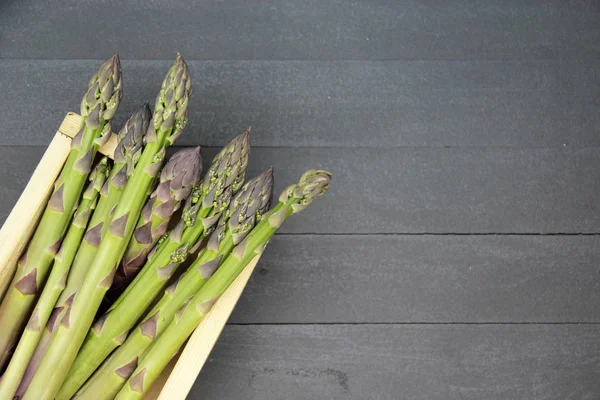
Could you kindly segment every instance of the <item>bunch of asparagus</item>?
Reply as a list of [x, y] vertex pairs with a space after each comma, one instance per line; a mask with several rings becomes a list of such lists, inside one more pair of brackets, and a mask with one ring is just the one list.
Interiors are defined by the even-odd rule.
[[111, 134], [111, 122], [122, 97], [121, 67], [117, 54], [105, 62], [91, 79], [81, 104], [82, 126], [72, 143], [71, 151], [35, 232], [17, 266], [17, 272], [0, 306], [0, 399], [137, 399], [143, 396], [217, 300], [247, 265], [262, 253], [269, 240], [288, 217], [302, 210], [327, 191], [331, 176], [326, 170], [307, 170], [297, 183], [284, 190], [272, 209], [273, 168], [245, 181], [250, 148], [250, 130], [236, 137], [217, 154], [203, 177], [200, 147], [177, 151], [166, 161], [166, 150], [181, 134], [186, 124], [191, 82], [188, 67], [179, 54], [163, 81], [152, 112], [146, 104], [130, 117], [117, 135], [117, 146], [112, 160], [95, 155]]

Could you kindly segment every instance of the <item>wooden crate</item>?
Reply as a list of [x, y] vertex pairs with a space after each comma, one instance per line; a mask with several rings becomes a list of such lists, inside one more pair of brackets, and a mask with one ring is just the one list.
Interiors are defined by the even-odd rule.
[[[40, 161], [22, 194], [0, 230], [0, 296], [4, 293], [12, 278], [17, 259], [23, 251], [37, 224], [53, 186], [68, 156], [71, 140], [79, 130], [81, 117], [74, 113], [68, 113]], [[178, 357], [170, 362], [168, 367], [152, 387], [145, 399], [176, 400], [185, 399], [195, 380], [206, 361], [259, 259], [258, 255], [245, 269], [215, 304], [207, 316], [195, 331]], [[116, 144], [116, 138], [114, 134], [107, 144], [98, 151], [112, 158]]]

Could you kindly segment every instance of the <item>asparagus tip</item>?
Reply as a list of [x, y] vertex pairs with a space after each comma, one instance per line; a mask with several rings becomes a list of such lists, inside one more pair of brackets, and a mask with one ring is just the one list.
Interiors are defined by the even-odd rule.
[[202, 168], [202, 160], [200, 154], [200, 146], [184, 149], [177, 152], [172, 156], [163, 169], [161, 173], [160, 181], [165, 183], [173, 193], [174, 198], [180, 201], [187, 197], [194, 186], [199, 182]]
[[271, 165], [269, 168], [268, 168], [260, 174], [258, 178], [262, 183], [263, 186], [272, 186], [273, 181], [274, 169]]
[[142, 107], [131, 116], [123, 126], [118, 134], [118, 143], [114, 155], [114, 159], [116, 163], [127, 163], [127, 175], [132, 174], [134, 167], [138, 160], [143, 147], [143, 140], [148, 130], [151, 117], [151, 112], [147, 102]]
[[248, 127], [240, 136], [244, 142], [249, 140], [251, 129], [251, 127]]
[[116, 81], [120, 80], [122, 69], [121, 71], [121, 67], [120, 58], [118, 52], [114, 52], [116, 53], [106, 62], [111, 66], [112, 71], [112, 75], [118, 79], [113, 79]]
[[310, 202], [320, 197], [326, 193], [329, 187], [332, 175], [329, 171], [323, 170], [307, 170], [302, 176], [299, 183], [298, 189], [300, 189], [304, 200]]
[[291, 185], [283, 191], [280, 197], [280, 201], [285, 202], [292, 198], [299, 199], [298, 203], [293, 205], [293, 212], [296, 213], [303, 210], [315, 200], [324, 195], [328, 190], [332, 175], [329, 171], [323, 170], [308, 170], [302, 175], [298, 184]]

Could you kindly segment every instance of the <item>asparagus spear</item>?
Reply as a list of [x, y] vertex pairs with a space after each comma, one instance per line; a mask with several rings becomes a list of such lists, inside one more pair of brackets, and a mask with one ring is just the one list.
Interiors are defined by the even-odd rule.
[[[114, 352], [91, 377], [77, 394], [77, 399], [104, 400], [112, 399], [122, 387], [135, 367], [138, 360], [153, 341], [168, 325], [177, 311], [203, 286], [216, 270], [221, 262], [231, 251], [233, 247], [241, 242], [269, 207], [272, 193], [272, 168], [247, 183], [233, 199], [228, 209], [219, 220], [218, 226], [209, 239], [207, 246], [180, 279], [168, 288], [161, 299], [129, 335], [125, 343]], [[69, 399], [74, 393], [74, 388], [80, 386], [88, 377], [90, 368], [84, 368], [90, 357], [86, 354], [80, 353], [63, 386], [59, 392], [58, 399]]]
[[[154, 248], [148, 256], [148, 260], [137, 276], [110, 308], [109, 312], [118, 307], [121, 302], [135, 301], [129, 294], [145, 274], [151, 274], [153, 278], [145, 278], [155, 282], [157, 278], [163, 286], [176, 269], [199, 244], [200, 239], [212, 231], [222, 212], [227, 209], [232, 195], [240, 189], [244, 181], [250, 147], [249, 140], [250, 129], [235, 138], [214, 157], [210, 168], [201, 183], [194, 187], [191, 194], [186, 203], [180, 221], [166, 239]], [[161, 289], [157, 288], [151, 291], [155, 297]], [[145, 287], [143, 283], [141, 288]]]
[[163, 83], [155, 105], [154, 119], [145, 138], [146, 144], [133, 174], [127, 184], [119, 202], [112, 214], [109, 226], [86, 276], [71, 305], [63, 317], [48, 349], [23, 398], [36, 400], [54, 398], [74, 360], [106, 292], [110, 287], [116, 269], [125, 251], [151, 187], [160, 170], [167, 147], [179, 136], [186, 122], [188, 98], [191, 87], [188, 68], [179, 54]]
[[130, 117], [117, 135], [117, 145], [114, 155], [114, 164], [109, 178], [102, 188], [97, 206], [93, 214], [85, 235], [70, 269], [66, 287], [62, 292], [46, 325], [44, 326], [42, 336], [39, 341], [16, 394], [21, 396], [26, 390], [50, 344], [54, 332], [63, 316], [67, 311], [88, 270], [94, 259], [103, 236], [106, 232], [111, 212], [119, 201], [129, 178], [133, 172], [143, 150], [143, 140], [149, 125], [151, 114], [148, 104], [144, 104], [141, 108]]
[[83, 382], [81, 377], [88, 377], [116, 347], [123, 343], [127, 333], [146, 310], [151, 301], [160, 293], [181, 263], [185, 261], [192, 247], [200, 241], [204, 232], [212, 227], [229, 204], [232, 192], [239, 190], [244, 178], [248, 160], [249, 142], [249, 134], [247, 130], [231, 142], [214, 158], [212, 166], [201, 183], [194, 188], [184, 208], [182, 219], [165, 240], [155, 249], [156, 253], [150, 257], [143, 269], [109, 310], [94, 325], [90, 331], [80, 352], [76, 378], [69, 383], [69, 387], [63, 390], [67, 393], [77, 390]]
[[[69, 279], [67, 287], [56, 307], [64, 314], [68, 307], [68, 303], [73, 299], [75, 292], [79, 289], [88, 269], [96, 255], [99, 246], [108, 229], [111, 216], [113, 211], [119, 202], [129, 179], [133, 173], [142, 153], [144, 138], [149, 126], [151, 115], [150, 109], [147, 103], [130, 117], [117, 136], [118, 143], [114, 155], [115, 164], [109, 180], [102, 190], [101, 197], [81, 247], [78, 251]], [[63, 316], [57, 316], [56, 320], [58, 323]]]
[[215, 156], [208, 172], [200, 183], [193, 188], [184, 208], [179, 222], [173, 230], [156, 246], [152, 249], [144, 266], [133, 281], [112, 305], [109, 312], [116, 308], [122, 301], [130, 301], [129, 293], [147, 272], [156, 275], [159, 267], [160, 281], [168, 280], [177, 268], [200, 243], [200, 239], [211, 232], [223, 211], [226, 210], [233, 194], [238, 191], [244, 181], [250, 147], [249, 142], [249, 129], [235, 138]]
[[36, 230], [26, 250], [18, 262], [17, 271], [0, 307], [0, 370], [4, 367], [10, 356], [13, 347], [30, 315], [40, 290], [47, 277], [51, 264], [59, 248], [85, 184], [98, 148], [108, 140], [111, 130], [110, 122], [118, 107], [122, 95], [121, 70], [118, 56], [116, 53], [111, 59], [107, 60], [89, 82], [88, 90], [81, 103], [82, 127], [72, 142], [71, 150]]
[[133, 236], [129, 243], [123, 259], [115, 275], [112, 286], [107, 295], [116, 297], [122, 290], [135, 276], [146, 260], [148, 253], [157, 242], [159, 238], [165, 234], [173, 213], [178, 210], [183, 200], [188, 197], [192, 188], [199, 182], [202, 165], [199, 146], [195, 148], [182, 150], [174, 154], [162, 170], [159, 184], [144, 207]]
[[279, 198], [279, 204], [272, 209], [239, 245], [234, 248], [231, 254], [203, 287], [199, 291], [188, 304], [179, 311], [169, 326], [155, 341], [142, 358], [131, 376], [116, 397], [117, 400], [141, 399], [165, 367], [208, 312], [214, 303], [252, 259], [263, 252], [266, 245], [275, 232], [288, 217], [304, 209], [315, 199], [323, 195], [327, 190], [331, 176], [329, 172], [317, 170], [309, 170], [301, 177], [300, 182], [287, 188]]
[[80, 244], [90, 217], [95, 207], [98, 195], [109, 173], [108, 159], [104, 156], [89, 175], [89, 184], [83, 194], [79, 205], [59, 251], [55, 257], [55, 261], [45, 286], [32, 314], [0, 383], [0, 398], [12, 399], [15, 394], [30, 359], [41, 335], [43, 327], [46, 323], [57, 299], [65, 286], [70, 267]]

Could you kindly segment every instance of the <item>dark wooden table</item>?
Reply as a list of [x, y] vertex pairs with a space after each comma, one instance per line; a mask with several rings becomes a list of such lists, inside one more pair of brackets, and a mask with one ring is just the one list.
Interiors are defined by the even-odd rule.
[[600, 7], [598, 1], [518, 1], [321, 0], [126, 1], [75, 0], [50, 2], [5, 0], [0, 7], [0, 221], [5, 219], [66, 111], [76, 110], [88, 78], [100, 61], [118, 50], [123, 60], [125, 96], [115, 127], [145, 100], [152, 100], [176, 51], [181, 51], [191, 67], [194, 85], [189, 126], [178, 145], [202, 144], [207, 157], [247, 126], [252, 125], [251, 175], [273, 164], [279, 190], [296, 179], [305, 168], [326, 167], [335, 173], [330, 194], [284, 227], [273, 241], [189, 398], [194, 399], [364, 399], [480, 400], [600, 399], [600, 40]]

